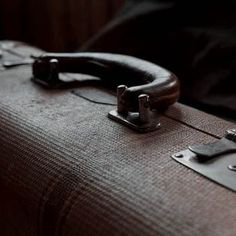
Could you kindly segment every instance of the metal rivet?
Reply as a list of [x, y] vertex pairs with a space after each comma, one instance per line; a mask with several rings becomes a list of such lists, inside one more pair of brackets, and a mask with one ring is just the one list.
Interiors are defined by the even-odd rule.
[[150, 111], [149, 96], [145, 94], [143, 94], [138, 97], [139, 103], [139, 117], [141, 122], [145, 124], [146, 123], [150, 123], [151, 117]]
[[179, 158], [183, 158], [184, 155], [182, 154], [175, 154], [174, 157]]
[[236, 165], [229, 165], [228, 168], [229, 170], [234, 171], [236, 172]]
[[53, 82], [57, 82], [59, 79], [59, 61], [56, 59], [51, 59], [49, 63], [50, 63], [50, 80]]
[[127, 92], [125, 91], [129, 88], [128, 87], [124, 85], [121, 85], [117, 87], [117, 109], [118, 113], [125, 113], [123, 114], [127, 113], [127, 109], [126, 108], [121, 102], [121, 97], [124, 92]]

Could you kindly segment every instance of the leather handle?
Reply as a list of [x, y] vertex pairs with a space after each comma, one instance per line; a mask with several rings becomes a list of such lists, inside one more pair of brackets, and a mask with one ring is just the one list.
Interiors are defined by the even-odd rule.
[[128, 86], [128, 87], [122, 95], [119, 101], [130, 111], [138, 111], [139, 107], [138, 97], [143, 94], [147, 94], [149, 97], [149, 101], [151, 109], [164, 109], [176, 102], [179, 96], [179, 82], [177, 78], [174, 74], [159, 66], [144, 60], [129, 56], [123, 55], [104, 53], [47, 53], [37, 58], [33, 64], [33, 78], [37, 81], [48, 85], [49, 86], [56, 86], [61, 83], [58, 76], [58, 72], [80, 73], [93, 75], [99, 77], [107, 83], [115, 85], [124, 84]]

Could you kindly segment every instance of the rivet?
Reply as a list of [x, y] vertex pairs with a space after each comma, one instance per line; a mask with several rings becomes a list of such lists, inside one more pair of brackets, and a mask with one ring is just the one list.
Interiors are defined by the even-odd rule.
[[174, 157], [179, 158], [183, 158], [184, 155], [179, 153], [180, 154], [175, 154]]
[[145, 94], [141, 94], [138, 98], [139, 102], [139, 116], [140, 120], [143, 124], [147, 124], [150, 123], [151, 118], [150, 109], [149, 100], [149, 96]]
[[229, 165], [228, 168], [229, 170], [234, 171], [236, 172], [236, 165]]
[[124, 92], [128, 89], [128, 87], [124, 85], [121, 85], [117, 87], [117, 109], [118, 113], [123, 113], [123, 114], [127, 113], [127, 110], [125, 106], [123, 106], [125, 105], [121, 103], [121, 97]]
[[53, 84], [54, 83], [58, 82], [59, 78], [59, 61], [56, 59], [51, 59], [49, 63], [51, 64], [49, 64], [50, 66], [50, 80]]

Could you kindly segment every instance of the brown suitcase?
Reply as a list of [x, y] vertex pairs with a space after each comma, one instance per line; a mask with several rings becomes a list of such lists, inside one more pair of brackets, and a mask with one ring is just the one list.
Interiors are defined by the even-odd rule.
[[[84, 84], [80, 87], [48, 90], [31, 81], [32, 73], [30, 64], [9, 68], [0, 67], [0, 184], [1, 188], [0, 201], [0, 235], [154, 235], [191, 235], [232, 236], [236, 235], [236, 196], [234, 190], [235, 168], [236, 160], [233, 154], [224, 154], [233, 151], [234, 130], [223, 139], [227, 130], [234, 128], [234, 124], [178, 103], [172, 106], [160, 116], [161, 128], [153, 132], [139, 133], [107, 118], [107, 114], [114, 109], [115, 96], [98, 88]], [[2, 42], [4, 60], [27, 60], [30, 54], [38, 55], [42, 51], [20, 43]], [[213, 153], [216, 158], [196, 162], [188, 146], [203, 152]], [[195, 146], [195, 144], [217, 142], [212, 146]], [[80, 81], [91, 80], [89, 76], [79, 76]], [[202, 173], [200, 174], [181, 164], [189, 165]], [[70, 79], [72, 75], [61, 75], [65, 80]], [[202, 175], [210, 175], [216, 182]], [[232, 149], [228, 150], [228, 141]], [[186, 160], [185, 155], [192, 158]], [[226, 159], [231, 162], [225, 164]]]

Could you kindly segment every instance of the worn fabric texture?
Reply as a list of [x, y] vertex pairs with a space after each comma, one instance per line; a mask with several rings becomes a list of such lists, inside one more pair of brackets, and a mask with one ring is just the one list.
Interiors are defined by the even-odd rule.
[[181, 101], [212, 113], [230, 118], [236, 119], [236, 95], [235, 91], [236, 63], [236, 0], [219, 0], [215, 1], [209, 0], [194, 0], [190, 1], [182, 0], [128, 0], [120, 14], [103, 29], [99, 34], [84, 45], [83, 50], [100, 51], [104, 51], [128, 54], [150, 60], [168, 69], [176, 74], [181, 79]]
[[[157, 131], [146, 134], [138, 134], [108, 119], [106, 114], [115, 106], [96, 104], [72, 93], [70, 89], [62, 90], [46, 90], [30, 81], [31, 73], [30, 65], [1, 71], [0, 76], [0, 227], [1, 235], [43, 236], [64, 235], [68, 236], [83, 235], [127, 235], [200, 236], [234, 236], [236, 232], [236, 197], [235, 193], [176, 163], [170, 156], [192, 144], [214, 141], [224, 135], [226, 129], [234, 127], [231, 123], [183, 105], [176, 104], [160, 117], [162, 127]], [[101, 91], [88, 87], [77, 87], [80, 93], [93, 90], [93, 99], [100, 99]], [[35, 49], [23, 46], [14, 47], [14, 52], [22, 54], [26, 51], [35, 53]], [[18, 56], [4, 52], [4, 58], [15, 58]]]

